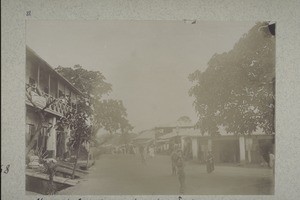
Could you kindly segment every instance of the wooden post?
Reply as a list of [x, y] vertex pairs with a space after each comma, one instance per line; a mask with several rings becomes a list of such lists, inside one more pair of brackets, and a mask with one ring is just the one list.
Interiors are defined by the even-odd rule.
[[78, 102], [77, 98], [77, 94], [75, 94], [75, 98], [76, 108], [76, 113], [77, 111], [77, 106]]
[[57, 78], [57, 90], [56, 93], [58, 99], [59, 97], [59, 80]]
[[50, 89], [51, 83], [51, 76], [49, 72], [48, 81], [48, 93], [51, 97], [50, 93], [51, 89], [50, 91], [51, 87]]
[[78, 140], [80, 140], [78, 148], [76, 154], [75, 162], [73, 168], [72, 175], [72, 179], [76, 178], [75, 177], [75, 172], [78, 160], [80, 152], [81, 142], [81, 133], [79, 136], [80, 139]]
[[67, 86], [63, 85], [63, 90], [64, 88], [63, 94], [64, 92], [64, 97], [66, 97], [66, 88], [65, 90], [66, 87]]
[[57, 119], [56, 121], [56, 117], [53, 117], [52, 120], [52, 127], [50, 131], [50, 135], [47, 141], [47, 150], [53, 152], [53, 158], [56, 158], [56, 151], [57, 153], [56, 145], [57, 141], [56, 140], [56, 133], [57, 135], [55, 128], [54, 129]]
[[193, 138], [192, 139], [192, 155], [194, 160], [198, 159], [198, 142], [196, 137], [195, 137]]
[[38, 75], [37, 80], [37, 86], [39, 89], [40, 79], [40, 65], [38, 65], [38, 72], [37, 77]]
[[184, 140], [183, 136], [181, 136], [181, 150], [184, 151], [185, 139]]
[[208, 151], [212, 151], [212, 139], [208, 139], [208, 145], [207, 143], [208, 147]]
[[239, 139], [239, 143], [240, 157], [240, 162], [242, 165], [245, 164], [245, 138], [244, 136], [240, 136]]

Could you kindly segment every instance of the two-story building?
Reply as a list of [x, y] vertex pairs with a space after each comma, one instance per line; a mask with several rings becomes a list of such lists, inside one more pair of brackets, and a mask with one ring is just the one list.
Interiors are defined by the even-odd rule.
[[63, 158], [67, 150], [67, 144], [70, 133], [70, 129], [56, 126], [56, 122], [61, 118], [69, 111], [77, 108], [77, 98], [83, 94], [67, 80], [53, 69], [50, 65], [32, 50], [28, 47], [26, 47], [26, 95], [25, 99], [26, 107], [26, 147], [33, 138], [38, 126], [42, 122], [38, 112], [49, 104], [51, 105], [44, 110], [45, 114], [45, 120], [43, 120], [42, 127], [38, 134], [39, 134], [38, 138], [34, 142], [33, 150], [41, 151], [50, 157], [57, 158]]

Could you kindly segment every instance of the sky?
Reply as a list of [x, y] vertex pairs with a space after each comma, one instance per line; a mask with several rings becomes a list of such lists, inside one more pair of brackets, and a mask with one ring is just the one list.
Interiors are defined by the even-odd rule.
[[197, 69], [203, 71], [207, 68], [207, 63], [215, 53], [222, 53], [231, 50], [236, 42], [255, 25], [255, 22], [230, 22], [198, 21], [194, 24], [182, 21], [91, 21], [47, 21], [27, 20], [26, 25], [26, 44], [54, 68], [58, 66], [71, 67], [78, 64], [89, 70], [98, 70], [106, 77], [106, 81], [112, 84], [113, 90], [106, 98], [121, 99], [127, 110], [129, 122], [134, 126], [135, 132], [163, 125], [174, 124], [180, 116], [189, 116], [194, 123], [198, 120], [193, 104], [194, 98], [189, 96], [188, 92], [193, 84], [188, 79], [188, 75], [192, 73]]

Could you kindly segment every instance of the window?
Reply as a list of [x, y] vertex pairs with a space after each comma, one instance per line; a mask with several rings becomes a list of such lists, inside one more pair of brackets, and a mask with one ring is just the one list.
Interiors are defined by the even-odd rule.
[[62, 97], [64, 97], [65, 96], [63, 92], [60, 90], [59, 91], [59, 98]]
[[29, 84], [31, 85], [35, 85], [35, 80], [33, 78], [29, 77]]
[[44, 87], [44, 93], [49, 94], [49, 88], [48, 87]]

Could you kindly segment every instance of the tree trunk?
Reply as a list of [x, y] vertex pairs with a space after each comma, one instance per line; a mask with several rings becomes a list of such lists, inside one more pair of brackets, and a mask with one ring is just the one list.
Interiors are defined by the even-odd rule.
[[48, 190], [48, 194], [51, 195], [55, 194], [56, 190], [55, 184], [54, 183], [54, 179], [53, 181], [55, 174], [55, 165], [51, 163], [47, 165], [48, 169], [49, 179]]
[[86, 167], [88, 170], [89, 161], [90, 149], [86, 152], [88, 152], [87, 155], [87, 160]]
[[76, 178], [75, 177], [75, 172], [76, 168], [79, 155], [80, 151], [81, 143], [80, 141], [79, 146], [77, 150], [75, 161], [73, 168], [72, 175], [72, 179]]
[[[42, 142], [41, 146], [39, 150], [42, 154], [43, 156], [45, 152], [44, 150], [46, 147], [46, 138], [45, 134], [47, 134], [43, 132], [44, 135], [42, 135]], [[43, 128], [40, 130], [43, 131]]]

